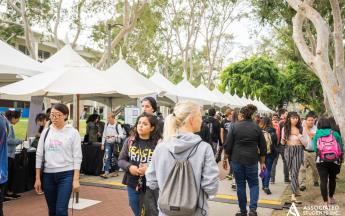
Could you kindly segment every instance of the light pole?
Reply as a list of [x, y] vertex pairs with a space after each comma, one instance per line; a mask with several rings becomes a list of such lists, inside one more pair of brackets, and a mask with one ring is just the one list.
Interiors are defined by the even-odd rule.
[[111, 29], [118, 26], [124, 27], [123, 26], [122, 24], [112, 24], [108, 23], [107, 25], [108, 37], [108, 55], [107, 64], [108, 68], [110, 67], [111, 59], [111, 46], [112, 40], [111, 33]]

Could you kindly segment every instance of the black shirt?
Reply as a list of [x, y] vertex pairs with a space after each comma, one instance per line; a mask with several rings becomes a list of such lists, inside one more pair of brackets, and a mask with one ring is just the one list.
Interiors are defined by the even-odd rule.
[[210, 142], [220, 143], [221, 145], [220, 134], [220, 130], [221, 126], [218, 120], [213, 117], [209, 117], [207, 123], [207, 125], [209, 129], [210, 133], [210, 138], [211, 136]]
[[228, 133], [230, 130], [230, 129], [232, 122], [225, 118], [221, 123], [221, 128], [225, 129], [224, 130], [224, 142], [226, 138]]
[[[135, 189], [138, 184], [139, 177], [138, 176], [134, 176], [129, 172], [129, 168], [131, 165], [135, 165], [139, 167], [140, 162], [141, 163], [148, 163], [152, 160], [152, 156], [156, 145], [154, 144], [149, 140], [135, 139], [137, 140], [131, 140], [131, 138], [128, 138], [124, 143], [123, 147], [120, 154], [118, 163], [120, 168], [121, 168], [126, 171], [123, 179], [122, 183]], [[143, 182], [143, 186], [147, 185], [146, 184], [146, 180], [145, 177], [142, 178]]]
[[234, 161], [241, 164], [248, 165], [252, 165], [258, 162], [259, 158], [258, 150], [260, 152], [260, 156], [266, 156], [266, 151], [267, 153], [265, 139], [261, 128], [254, 122], [250, 120], [246, 120], [244, 121], [236, 122], [231, 128], [226, 139], [225, 144], [225, 152], [230, 156], [230, 160]]

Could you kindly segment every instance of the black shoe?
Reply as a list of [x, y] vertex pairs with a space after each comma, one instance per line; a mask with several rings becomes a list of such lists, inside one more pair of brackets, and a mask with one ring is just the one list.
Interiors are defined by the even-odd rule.
[[305, 186], [301, 186], [300, 189], [300, 191], [305, 191], [306, 189], [306, 187]]
[[5, 196], [15, 199], [17, 199], [21, 197], [21, 195], [13, 193], [14, 194], [8, 194]]
[[318, 182], [314, 182], [314, 186], [317, 187], [319, 186], [319, 183]]
[[251, 209], [248, 215], [249, 216], [257, 216], [258, 215], [256, 211], [257, 210]]
[[264, 188], [264, 190], [263, 188], [264, 192], [268, 195], [272, 194], [269, 188]]
[[236, 216], [247, 216], [247, 213], [243, 213], [239, 212], [234, 215]]

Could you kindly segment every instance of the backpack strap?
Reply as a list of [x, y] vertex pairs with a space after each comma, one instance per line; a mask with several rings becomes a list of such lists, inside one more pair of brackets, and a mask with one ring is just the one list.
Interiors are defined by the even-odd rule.
[[197, 149], [199, 145], [202, 141], [201, 139], [192, 149], [187, 157], [187, 160], [189, 160], [197, 150]]

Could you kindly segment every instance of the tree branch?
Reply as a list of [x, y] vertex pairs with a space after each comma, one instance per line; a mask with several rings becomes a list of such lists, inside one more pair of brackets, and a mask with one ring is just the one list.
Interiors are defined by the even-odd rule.
[[59, 0], [57, 11], [57, 15], [56, 20], [54, 27], [53, 33], [54, 35], [54, 40], [58, 51], [61, 48], [57, 34], [58, 28], [58, 26], [60, 22], [61, 9], [62, 3], [63, 0]]
[[78, 4], [77, 17], [77, 21], [76, 19], [77, 25], [77, 32], [72, 43], [72, 47], [75, 47], [81, 31], [81, 11], [83, 6], [85, 2], [85, 0], [81, 0]]

